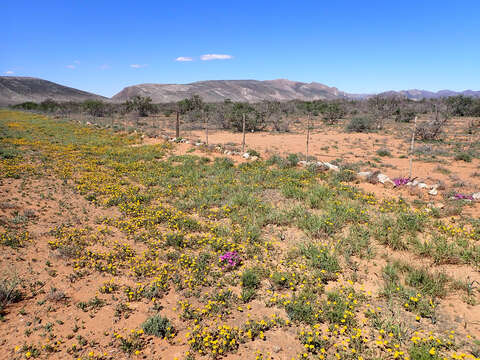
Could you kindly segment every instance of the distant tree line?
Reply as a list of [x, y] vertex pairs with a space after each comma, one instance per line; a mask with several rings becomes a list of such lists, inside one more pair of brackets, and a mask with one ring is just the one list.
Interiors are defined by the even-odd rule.
[[[82, 113], [94, 117], [112, 117], [133, 114], [140, 118], [157, 114], [181, 116], [183, 122], [191, 122], [200, 121], [210, 123], [220, 128], [242, 131], [244, 116], [246, 131], [259, 131], [267, 129], [280, 132], [288, 132], [293, 119], [308, 116], [322, 121], [328, 125], [335, 125], [342, 119], [349, 119], [347, 131], [366, 131], [383, 128], [387, 120], [405, 123], [411, 122], [418, 115], [430, 114], [434, 123], [443, 126], [446, 121], [453, 116], [464, 117], [480, 117], [480, 100], [462, 95], [437, 99], [410, 100], [402, 97], [376, 96], [361, 100], [351, 100], [347, 99], [306, 101], [295, 100], [286, 102], [272, 101], [265, 101], [257, 103], [235, 102], [228, 99], [219, 103], [205, 103], [200, 96], [195, 95], [174, 103], [154, 104], [150, 97], [135, 96], [123, 103], [114, 103], [97, 100], [87, 100], [83, 102], [58, 102], [49, 99], [39, 103], [27, 102], [12, 106], [13, 108], [46, 113], [55, 113], [61, 115]], [[436, 137], [437, 132], [433, 131]]]

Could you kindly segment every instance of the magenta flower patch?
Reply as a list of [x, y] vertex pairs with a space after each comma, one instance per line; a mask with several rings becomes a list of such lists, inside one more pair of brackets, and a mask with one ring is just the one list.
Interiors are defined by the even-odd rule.
[[234, 268], [240, 264], [241, 260], [239, 254], [235, 251], [230, 251], [232, 252], [227, 252], [220, 256], [220, 263], [222, 263], [224, 267], [230, 269]]

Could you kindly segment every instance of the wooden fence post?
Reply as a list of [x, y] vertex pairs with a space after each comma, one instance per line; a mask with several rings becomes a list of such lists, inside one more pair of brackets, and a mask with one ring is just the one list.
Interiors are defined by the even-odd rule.
[[242, 126], [243, 139], [242, 142], [242, 153], [245, 153], [245, 134], [246, 120], [245, 113], [243, 113], [242, 116], [243, 116], [242, 121], [243, 119]]
[[310, 131], [310, 114], [308, 114], [307, 117], [307, 130], [306, 147], [306, 162], [308, 162], [309, 150]]
[[177, 109], [176, 113], [176, 117], [175, 132], [175, 137], [178, 139], [180, 136], [180, 125], [179, 116], [179, 112]]

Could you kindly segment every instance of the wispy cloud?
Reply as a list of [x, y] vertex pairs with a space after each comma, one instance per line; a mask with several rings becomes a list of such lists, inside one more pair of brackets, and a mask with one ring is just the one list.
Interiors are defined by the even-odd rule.
[[193, 58], [189, 57], [177, 57], [175, 60], [175, 61], [180, 62], [188, 62], [193, 61]]
[[75, 69], [76, 67], [76, 65], [68, 64], [70, 65], [66, 65], [66, 68], [71, 69]]
[[3, 73], [9, 75], [14, 74], [14, 71], [8, 70]]
[[143, 68], [149, 66], [146, 64], [131, 64], [130, 67], [133, 68], [137, 69], [139, 68]]
[[233, 57], [232, 55], [222, 54], [205, 54], [200, 57], [202, 61], [217, 60], [223, 60], [232, 59]]
[[78, 60], [72, 61], [76, 64], [80, 64], [80, 61]]
[[101, 70], [105, 70], [110, 69], [110, 65], [106, 64], [102, 64], [100, 67]]

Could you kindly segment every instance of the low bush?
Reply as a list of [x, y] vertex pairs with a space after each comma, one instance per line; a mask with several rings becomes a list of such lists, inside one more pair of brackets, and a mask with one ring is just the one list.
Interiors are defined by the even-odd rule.
[[149, 335], [153, 335], [157, 337], [164, 338], [168, 338], [175, 334], [175, 330], [168, 318], [158, 315], [154, 315], [146, 320], [142, 325], [142, 328], [145, 333]]
[[374, 122], [371, 118], [365, 117], [353, 117], [347, 125], [346, 129], [350, 132], [369, 132], [373, 130], [375, 126], [374, 127]]

